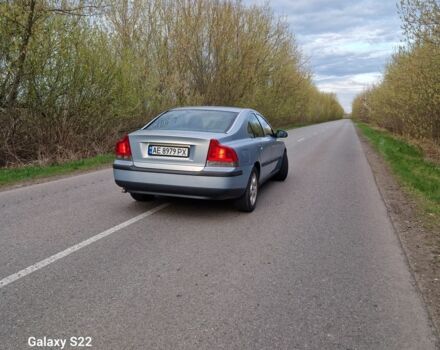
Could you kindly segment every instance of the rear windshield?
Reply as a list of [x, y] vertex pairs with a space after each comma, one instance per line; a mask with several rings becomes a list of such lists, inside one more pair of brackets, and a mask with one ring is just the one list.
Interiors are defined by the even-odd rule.
[[166, 112], [149, 125], [146, 128], [150, 130], [170, 130], [193, 131], [197, 131], [219, 133], [225, 133], [232, 125], [238, 113], [224, 111], [202, 110], [174, 110]]

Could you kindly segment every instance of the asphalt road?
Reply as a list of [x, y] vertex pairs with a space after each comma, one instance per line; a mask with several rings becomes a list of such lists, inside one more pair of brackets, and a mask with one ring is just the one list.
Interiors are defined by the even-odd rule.
[[[72, 336], [92, 337], [93, 349], [435, 349], [435, 340], [428, 316], [417, 290], [352, 123], [346, 120], [291, 130], [287, 143], [291, 171], [285, 183], [269, 182], [261, 190], [257, 209], [251, 214], [236, 212], [229, 202], [212, 202], [189, 200], [161, 200], [150, 203], [136, 203], [126, 194], [122, 194], [113, 182], [112, 171], [108, 169], [27, 187], [0, 192], [0, 349], [30, 349], [28, 337], [68, 339]], [[170, 203], [154, 213], [147, 212], [163, 203]]]

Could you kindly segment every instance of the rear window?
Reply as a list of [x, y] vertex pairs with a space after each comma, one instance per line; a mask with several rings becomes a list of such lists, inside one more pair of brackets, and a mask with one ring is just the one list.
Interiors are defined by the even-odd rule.
[[147, 129], [152, 130], [170, 130], [193, 131], [197, 131], [219, 133], [225, 133], [232, 125], [238, 113], [224, 111], [202, 110], [173, 110], [163, 114], [148, 126]]

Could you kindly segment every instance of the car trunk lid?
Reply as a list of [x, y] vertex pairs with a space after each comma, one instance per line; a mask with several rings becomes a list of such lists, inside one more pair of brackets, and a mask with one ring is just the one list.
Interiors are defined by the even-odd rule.
[[201, 170], [205, 167], [210, 140], [214, 138], [221, 138], [224, 134], [211, 133], [207, 132], [188, 132], [184, 134], [180, 131], [160, 130], [140, 130], [129, 135], [130, 144], [133, 162], [135, 166], [143, 168], [196, 171]]

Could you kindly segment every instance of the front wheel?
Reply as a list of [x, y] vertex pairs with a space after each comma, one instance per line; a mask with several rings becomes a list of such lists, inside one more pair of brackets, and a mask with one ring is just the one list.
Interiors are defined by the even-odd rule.
[[151, 201], [155, 199], [155, 197], [156, 196], [152, 195], [137, 193], [130, 193], [131, 196], [134, 200], [142, 202]]
[[259, 185], [258, 182], [258, 171], [254, 168], [251, 173], [246, 190], [242, 197], [238, 198], [235, 203], [237, 208], [241, 211], [246, 212], [251, 212], [255, 209], [258, 196]]

